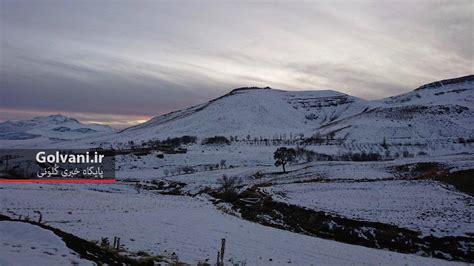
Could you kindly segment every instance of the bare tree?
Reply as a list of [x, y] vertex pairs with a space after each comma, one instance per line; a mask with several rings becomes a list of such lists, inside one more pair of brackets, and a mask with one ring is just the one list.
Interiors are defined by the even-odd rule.
[[143, 185], [140, 183], [136, 183], [134, 187], [137, 192], [137, 194], [140, 194], [143, 188]]
[[226, 160], [222, 159], [220, 162], [220, 168], [226, 168]]
[[227, 201], [234, 201], [238, 194], [238, 186], [240, 185], [241, 181], [239, 178], [235, 177], [228, 177], [227, 175], [223, 175], [222, 179], [217, 180], [220, 185], [219, 191], [222, 196], [223, 199]]
[[195, 169], [193, 167], [189, 166], [184, 166], [182, 169], [185, 174], [194, 173], [195, 171]]

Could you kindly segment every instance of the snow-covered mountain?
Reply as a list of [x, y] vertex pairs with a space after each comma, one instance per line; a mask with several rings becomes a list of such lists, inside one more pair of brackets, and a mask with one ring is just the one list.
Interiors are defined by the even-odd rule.
[[371, 107], [358, 114], [326, 124], [320, 129], [323, 134], [335, 131], [336, 137], [355, 142], [366, 142], [381, 141], [385, 138], [393, 142], [399, 142], [424, 143], [432, 141], [451, 140], [474, 137], [474, 75], [435, 82], [422, 86], [408, 93], [371, 102]]
[[250, 87], [235, 89], [224, 95], [205, 103], [181, 110], [155, 117], [146, 122], [115, 133], [111, 128], [99, 125], [84, 125], [73, 119], [58, 115], [17, 122], [5, 122], [0, 124], [0, 140], [21, 142], [22, 146], [35, 145], [44, 145], [43, 140], [47, 140], [48, 144], [57, 144], [59, 139], [70, 139], [89, 138], [69, 143], [61, 141], [64, 145], [86, 147], [104, 144], [105, 146], [132, 141], [136, 142], [188, 135], [196, 136], [200, 139], [219, 135], [227, 137], [236, 136], [240, 139], [248, 138], [271, 138], [284, 136], [288, 138], [310, 137], [317, 133], [323, 137], [329, 136], [343, 143], [380, 143], [385, 139], [390, 143], [422, 145], [429, 143], [442, 145], [462, 139], [474, 139], [474, 75], [430, 83], [407, 93], [379, 100], [369, 101], [334, 91], [286, 91], [267, 88]]
[[13, 141], [18, 140], [46, 139], [63, 140], [67, 140], [83, 138], [95, 136], [107, 133], [107, 134], [116, 132], [113, 128], [105, 125], [91, 124], [82, 124], [76, 119], [57, 114], [43, 117], [36, 117], [30, 120], [18, 121], [7, 121], [0, 124], [0, 140], [9, 140]]
[[140, 125], [123, 130], [119, 135], [124, 136], [133, 136], [138, 139], [163, 138], [171, 136], [194, 135], [201, 137], [205, 137], [217, 135], [246, 137], [248, 134], [252, 137], [264, 137], [269, 138], [281, 134], [302, 134], [314, 131], [321, 126], [330, 122], [352, 116], [364, 110], [369, 105], [367, 101], [335, 91], [285, 91], [266, 88], [258, 88], [252, 87], [236, 89], [225, 95], [203, 104], [179, 111], [156, 117]]
[[375, 101], [369, 101], [334, 91], [285, 91], [266, 88], [244, 88], [236, 89], [225, 95], [200, 105], [156, 117], [142, 124], [123, 130], [114, 137], [118, 139], [144, 140], [189, 135], [204, 137], [217, 135], [247, 137], [245, 136], [271, 138], [276, 135], [296, 136], [300, 134], [308, 137], [318, 132], [323, 135], [332, 134], [336, 138], [351, 142], [380, 142], [385, 138], [391, 141], [400, 141], [423, 142], [444, 139], [468, 138], [474, 133], [474, 75], [431, 83], [404, 94]]

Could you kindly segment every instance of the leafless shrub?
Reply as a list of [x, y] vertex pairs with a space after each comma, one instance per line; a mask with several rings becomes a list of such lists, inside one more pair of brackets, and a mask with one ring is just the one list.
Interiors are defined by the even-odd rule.
[[241, 179], [236, 177], [228, 177], [228, 176], [224, 174], [222, 178], [217, 181], [220, 185], [219, 191], [223, 199], [227, 201], [232, 201], [236, 199], [238, 195], [238, 187], [241, 183]]

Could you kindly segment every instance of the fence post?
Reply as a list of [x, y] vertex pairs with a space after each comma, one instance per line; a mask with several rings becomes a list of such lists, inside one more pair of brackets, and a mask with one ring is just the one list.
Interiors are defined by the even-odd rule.
[[222, 237], [221, 244], [220, 259], [221, 265], [224, 265], [224, 261], [225, 245], [225, 241], [227, 241], [223, 238]]

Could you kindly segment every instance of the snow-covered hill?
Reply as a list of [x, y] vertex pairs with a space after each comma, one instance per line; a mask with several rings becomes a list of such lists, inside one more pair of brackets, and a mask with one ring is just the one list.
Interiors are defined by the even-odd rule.
[[223, 96], [203, 104], [157, 117], [137, 126], [122, 130], [114, 139], [137, 140], [160, 139], [185, 135], [194, 135], [200, 138], [217, 135], [245, 137], [270, 138], [284, 134], [287, 138], [291, 135], [295, 137], [301, 134], [308, 137], [318, 132], [324, 135], [333, 134], [335, 138], [350, 142], [381, 142], [384, 138], [392, 142], [425, 142], [435, 140], [451, 140], [471, 137], [474, 130], [474, 75], [435, 82], [422, 86], [415, 90], [401, 95], [374, 101], [368, 101], [345, 94], [333, 91], [285, 91], [266, 88], [244, 88], [236, 89]]
[[474, 136], [474, 75], [431, 83], [420, 87], [408, 93], [372, 102], [372, 107], [352, 117], [341, 119], [325, 125], [320, 129], [323, 134], [335, 132], [337, 138], [342, 138], [350, 142], [371, 142], [376, 141], [381, 142], [385, 137], [389, 142], [406, 143], [424, 143], [434, 141], [452, 141], [461, 138], [466, 139]]
[[60, 140], [66, 140], [77, 139], [95, 136], [106, 133], [106, 134], [115, 133], [114, 129], [108, 126], [95, 124], [82, 124], [76, 119], [57, 114], [43, 117], [36, 117], [30, 120], [20, 121], [7, 121], [0, 124], [0, 140], [5, 141], [22, 141], [33, 140], [35, 141], [47, 139]]
[[334, 91], [284, 91], [267, 88], [252, 88], [236, 89], [223, 96], [203, 104], [179, 111], [156, 117], [140, 125], [129, 128], [118, 134], [122, 137], [133, 137], [139, 140], [187, 135], [195, 135], [199, 137], [207, 137], [216, 135], [246, 137], [246, 136], [271, 138], [276, 135], [286, 134], [288, 136], [311, 132], [325, 124], [335, 120], [342, 119], [356, 114], [367, 108], [368, 102], [364, 100]]

